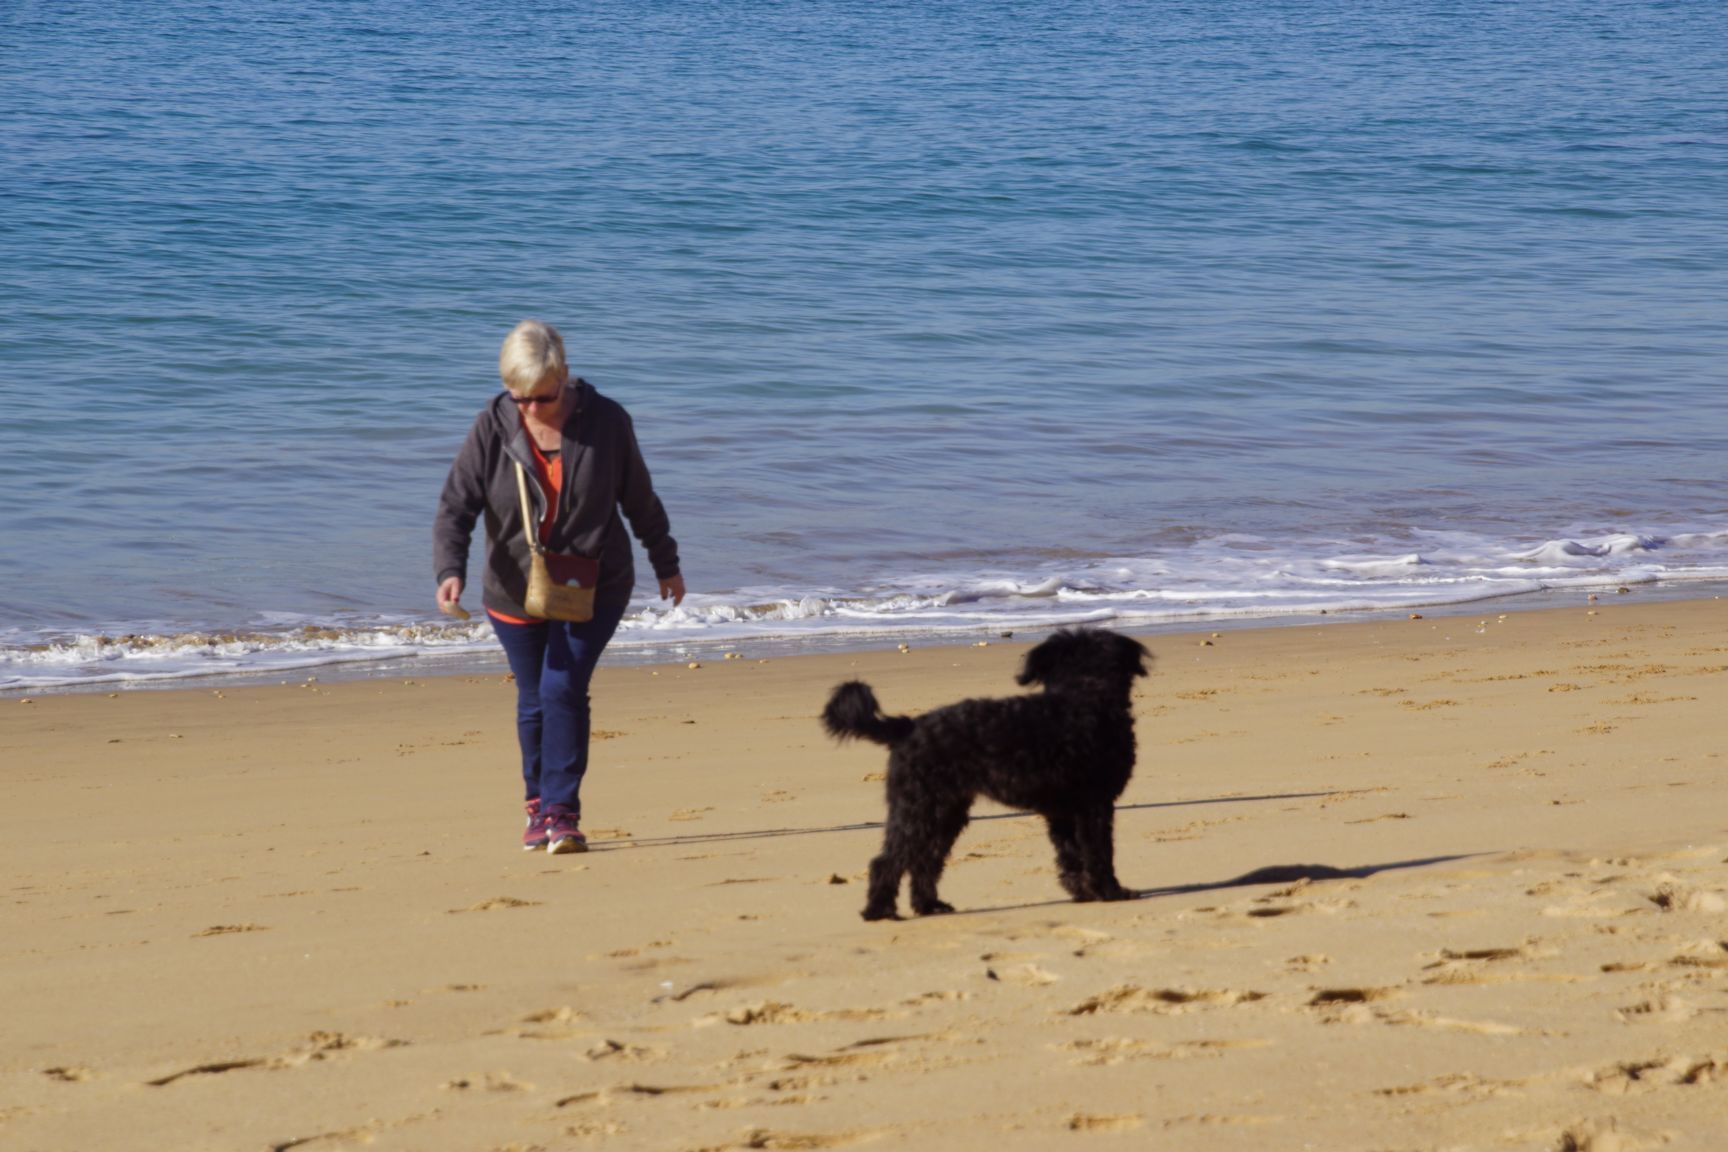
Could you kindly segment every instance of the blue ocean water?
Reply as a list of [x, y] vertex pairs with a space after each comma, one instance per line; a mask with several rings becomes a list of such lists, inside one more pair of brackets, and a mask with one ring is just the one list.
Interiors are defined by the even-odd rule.
[[670, 613], [643, 586], [620, 647], [795, 635], [817, 644], [1099, 619], [1130, 624], [1453, 603], [1551, 588], [1728, 578], [1728, 415], [1721, 395], [1728, 340], [1728, 8], [1684, 2], [1348, 2], [593, 3], [576, 6], [163, 0], [143, 7], [72, 0], [0, 7], [0, 689], [485, 648], [483, 627], [451, 627], [432, 613], [428, 522], [450, 455], [496, 382], [497, 342], [524, 315], [560, 325], [578, 371], [631, 409], [682, 548], [692, 598]]

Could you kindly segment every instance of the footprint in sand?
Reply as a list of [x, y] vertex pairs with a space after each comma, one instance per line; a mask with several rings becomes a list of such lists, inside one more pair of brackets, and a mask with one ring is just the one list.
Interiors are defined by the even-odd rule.
[[1173, 988], [1147, 989], [1132, 985], [1123, 985], [1083, 1001], [1067, 1011], [1068, 1015], [1078, 1016], [1105, 1013], [1138, 1013], [1179, 1014], [1195, 1010], [1216, 1007], [1227, 1007], [1264, 1000], [1268, 994], [1256, 991], [1225, 989], [1205, 989], [1197, 990]]
[[1581, 1122], [1565, 1129], [1554, 1146], [1558, 1152], [1636, 1152], [1665, 1145], [1669, 1142], [1665, 1137], [1653, 1136], [1620, 1127], [1614, 1117]]
[[1150, 1041], [1119, 1037], [1074, 1040], [1057, 1046], [1058, 1050], [1073, 1053], [1076, 1063], [1085, 1066], [1111, 1066], [1134, 1060], [1158, 1060], [1173, 1061], [1220, 1058], [1230, 1051], [1265, 1048], [1272, 1045], [1272, 1040], [1255, 1038], [1191, 1040], [1164, 1047]]
[[1655, 890], [1647, 899], [1663, 912], [1721, 913], [1728, 905], [1720, 893], [1688, 886], [1671, 877], [1662, 877]]
[[1120, 1037], [1107, 1037], [1071, 1041], [1054, 1046], [1057, 1050], [1074, 1054], [1076, 1064], [1084, 1066], [1114, 1066], [1130, 1060], [1147, 1058], [1154, 1053], [1156, 1046], [1149, 1041]]
[[1399, 995], [1399, 989], [1388, 987], [1348, 987], [1344, 988], [1321, 989], [1315, 992], [1307, 1003], [1309, 1007], [1324, 1008], [1345, 1005], [1366, 1004], [1384, 1001]]
[[566, 1023], [584, 1018], [582, 1013], [568, 1006], [560, 1006], [555, 1008], [538, 1011], [523, 1017], [523, 1022], [530, 1024]]
[[584, 1140], [596, 1140], [625, 1133], [629, 1129], [620, 1121], [601, 1121], [597, 1120], [568, 1125], [563, 1130], [564, 1135]]
[[586, 1091], [562, 1098], [554, 1102], [555, 1107], [562, 1108], [578, 1105], [592, 1104], [607, 1105], [617, 1100], [630, 1099], [652, 1099], [713, 1092], [727, 1087], [721, 1084], [651, 1084], [632, 1082], [601, 1091]]
[[901, 1058], [896, 1051], [841, 1051], [817, 1055], [790, 1053], [784, 1058], [783, 1067], [787, 1070], [818, 1068], [853, 1068], [875, 1067], [894, 1062]]
[[816, 1149], [839, 1148], [875, 1139], [888, 1132], [876, 1129], [835, 1133], [792, 1133], [752, 1127], [743, 1133], [738, 1142], [725, 1146], [725, 1152], [761, 1149]]
[[1300, 898], [1300, 894], [1312, 887], [1312, 882], [1305, 879], [1289, 887], [1246, 901], [1223, 906], [1195, 908], [1192, 912], [1208, 914], [1221, 919], [1246, 918], [1264, 921], [1300, 914], [1314, 913], [1336, 915], [1356, 909], [1359, 905], [1353, 900], [1342, 897], [1324, 899]]
[[540, 902], [505, 896], [485, 900], [466, 908], [449, 909], [446, 914], [460, 914], [472, 912], [484, 912], [496, 910], [525, 908], [539, 906]]
[[858, 1083], [883, 1077], [955, 1066], [966, 1061], [906, 1052], [903, 1045], [932, 1041], [951, 1041], [956, 1038], [946, 1033], [876, 1037], [859, 1041], [825, 1053], [813, 1054], [793, 1052], [770, 1062], [760, 1071], [746, 1074], [741, 1082], [751, 1083], [766, 1075], [760, 1086], [779, 1095], [770, 1103], [787, 1103], [786, 1094], [816, 1091], [845, 1083]]
[[1204, 1127], [1255, 1127], [1285, 1124], [1285, 1117], [1273, 1115], [1225, 1115], [1205, 1113], [1173, 1118], [1164, 1122], [1162, 1127], [1169, 1129], [1193, 1126]]
[[[1609, 890], [1598, 890], [1584, 892], [1572, 892], [1565, 903], [1544, 907], [1540, 913], [1545, 917], [1563, 919], [1613, 919], [1640, 911], [1648, 911], [1648, 901], [1635, 903], [1631, 897]], [[1540, 896], [1549, 894], [1544, 885], [1539, 885], [1528, 894]]]
[[268, 931], [268, 926], [251, 923], [229, 925], [215, 925], [193, 934], [193, 938], [200, 938]]
[[1068, 1118], [1066, 1127], [1071, 1131], [1104, 1131], [1117, 1132], [1138, 1129], [1144, 1124], [1143, 1118], [1137, 1114], [1110, 1114], [1106, 1115], [1077, 1113]]
[[407, 1046], [406, 1041], [370, 1036], [349, 1036], [341, 1033], [313, 1032], [304, 1045], [282, 1055], [211, 1062], [194, 1066], [145, 1082], [149, 1087], [165, 1087], [188, 1077], [220, 1074], [232, 1071], [250, 1069], [283, 1070], [332, 1059], [336, 1052], [374, 1051]]
[[609, 1039], [604, 1039], [585, 1051], [584, 1059], [591, 1061], [611, 1061], [619, 1063], [641, 1063], [661, 1059], [665, 1054], [661, 1050]]
[[446, 1082], [443, 1086], [446, 1090], [459, 1091], [468, 1091], [473, 1090], [500, 1093], [506, 1093], [532, 1091], [535, 1086], [519, 1079], [507, 1071], [491, 1072], [478, 1079], [462, 1078]]
[[1426, 1082], [1375, 1089], [1374, 1095], [1386, 1097], [1401, 1097], [1419, 1095], [1444, 1095], [1461, 1097], [1472, 1100], [1519, 1094], [1525, 1081], [1485, 1079], [1469, 1073], [1442, 1075]]
[[328, 1144], [344, 1148], [370, 1144], [376, 1138], [380, 1125], [376, 1123], [349, 1129], [325, 1132], [303, 1137], [272, 1141], [270, 1146], [274, 1152], [285, 1152], [289, 1149], [303, 1149]]
[[1616, 1011], [1615, 1015], [1621, 1022], [1631, 1024], [1652, 1022], [1671, 1025], [1685, 1022], [1699, 1014], [1700, 1009], [1682, 998], [1663, 993], [1650, 999], [1639, 1002]]
[[1693, 969], [1718, 970], [1728, 968], [1728, 940], [1704, 939], [1687, 945], [1667, 962], [1670, 966]]
[[1388, 1000], [1400, 994], [1397, 988], [1363, 987], [1343, 987], [1317, 990], [1303, 1006], [1318, 1011], [1324, 1024], [1364, 1024], [1378, 1021], [1380, 1017], [1370, 1005]]
[[498, 1034], [533, 1040], [567, 1040], [583, 1034], [589, 1030], [580, 1023], [584, 1018], [583, 1014], [567, 1006], [535, 1012], [523, 1017], [519, 1024], [486, 1034], [491, 1035]]
[[[1496, 947], [1462, 950], [1442, 949], [1440, 963], [1460, 961], [1496, 961], [1528, 957], [1531, 953], [1529, 946], [1523, 945], [1516, 947]], [[1438, 963], [1429, 967], [1437, 967]]]
[[881, 1020], [904, 1014], [876, 1008], [862, 1009], [813, 1010], [800, 1009], [786, 1003], [767, 1001], [737, 1007], [730, 1010], [701, 1017], [694, 1022], [697, 1027], [720, 1023], [741, 1026], [794, 1023], [836, 1020]]
[[1442, 949], [1437, 960], [1424, 966], [1424, 970], [1435, 973], [1421, 980], [1426, 985], [1481, 985], [1526, 982], [1573, 983], [1589, 978], [1569, 973], [1533, 973], [1507, 962], [1528, 960], [1555, 954], [1555, 950], [1541, 948], [1534, 941], [1515, 947], [1492, 947], [1456, 950]]
[[1387, 1024], [1395, 1026], [1411, 1026], [1441, 1031], [1457, 1032], [1476, 1035], [1503, 1036], [1540, 1035], [1545, 1034], [1494, 1021], [1478, 1021], [1457, 1019], [1420, 1011], [1377, 1012], [1377, 1018]]
[[1075, 945], [1073, 955], [1081, 956], [1090, 949], [1110, 942], [1113, 938], [1111, 933], [1096, 929], [1070, 925], [1056, 925], [1048, 932], [1047, 936]]
[[1596, 1091], [1609, 1095], [1629, 1095], [1670, 1087], [1716, 1086], [1728, 1082], [1728, 1053], [1704, 1056], [1660, 1056], [1648, 1059], [1622, 1062], [1590, 1072], [1585, 1076], [1585, 1083]]
[[[1058, 982], [1062, 977], [1034, 963], [1019, 964], [997, 967], [993, 966], [985, 969], [985, 975], [989, 979], [1021, 986], [1032, 987], [1046, 986]], [[985, 959], [990, 958], [987, 953]]]

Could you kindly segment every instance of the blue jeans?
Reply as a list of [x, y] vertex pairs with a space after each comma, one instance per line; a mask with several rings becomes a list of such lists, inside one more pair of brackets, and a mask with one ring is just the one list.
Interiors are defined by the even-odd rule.
[[488, 616], [504, 649], [518, 689], [517, 722], [526, 800], [540, 799], [544, 809], [558, 804], [580, 816], [579, 791], [587, 766], [591, 724], [588, 689], [595, 666], [621, 620], [625, 606], [597, 606], [594, 618], [584, 624], [553, 621], [513, 625]]

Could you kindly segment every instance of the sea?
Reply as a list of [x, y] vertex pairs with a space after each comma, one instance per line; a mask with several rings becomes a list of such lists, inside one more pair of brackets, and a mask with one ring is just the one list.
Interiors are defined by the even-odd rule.
[[982, 641], [1084, 622], [1138, 630], [1579, 602], [1594, 594], [1704, 594], [1728, 579], [1728, 5], [1690, 0], [871, 0], [590, 0], [582, 3], [335, 0], [12, 0], [0, 6], [0, 692], [503, 664], [486, 624], [436, 614], [429, 529], [442, 481], [474, 415], [497, 389], [498, 342], [524, 316], [560, 326], [575, 370], [629, 410], [678, 540], [690, 594], [679, 608], [658, 599], [647, 569], [609, 658], [647, 661], [704, 652]]

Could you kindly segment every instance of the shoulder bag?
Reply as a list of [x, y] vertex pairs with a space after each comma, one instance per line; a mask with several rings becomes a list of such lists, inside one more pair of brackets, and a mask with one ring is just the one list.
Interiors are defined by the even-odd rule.
[[581, 623], [591, 620], [594, 614], [594, 601], [599, 572], [599, 561], [585, 557], [549, 552], [540, 541], [527, 489], [526, 471], [518, 461], [515, 465], [525, 533], [530, 552], [527, 587], [523, 607], [529, 615], [537, 618]]

